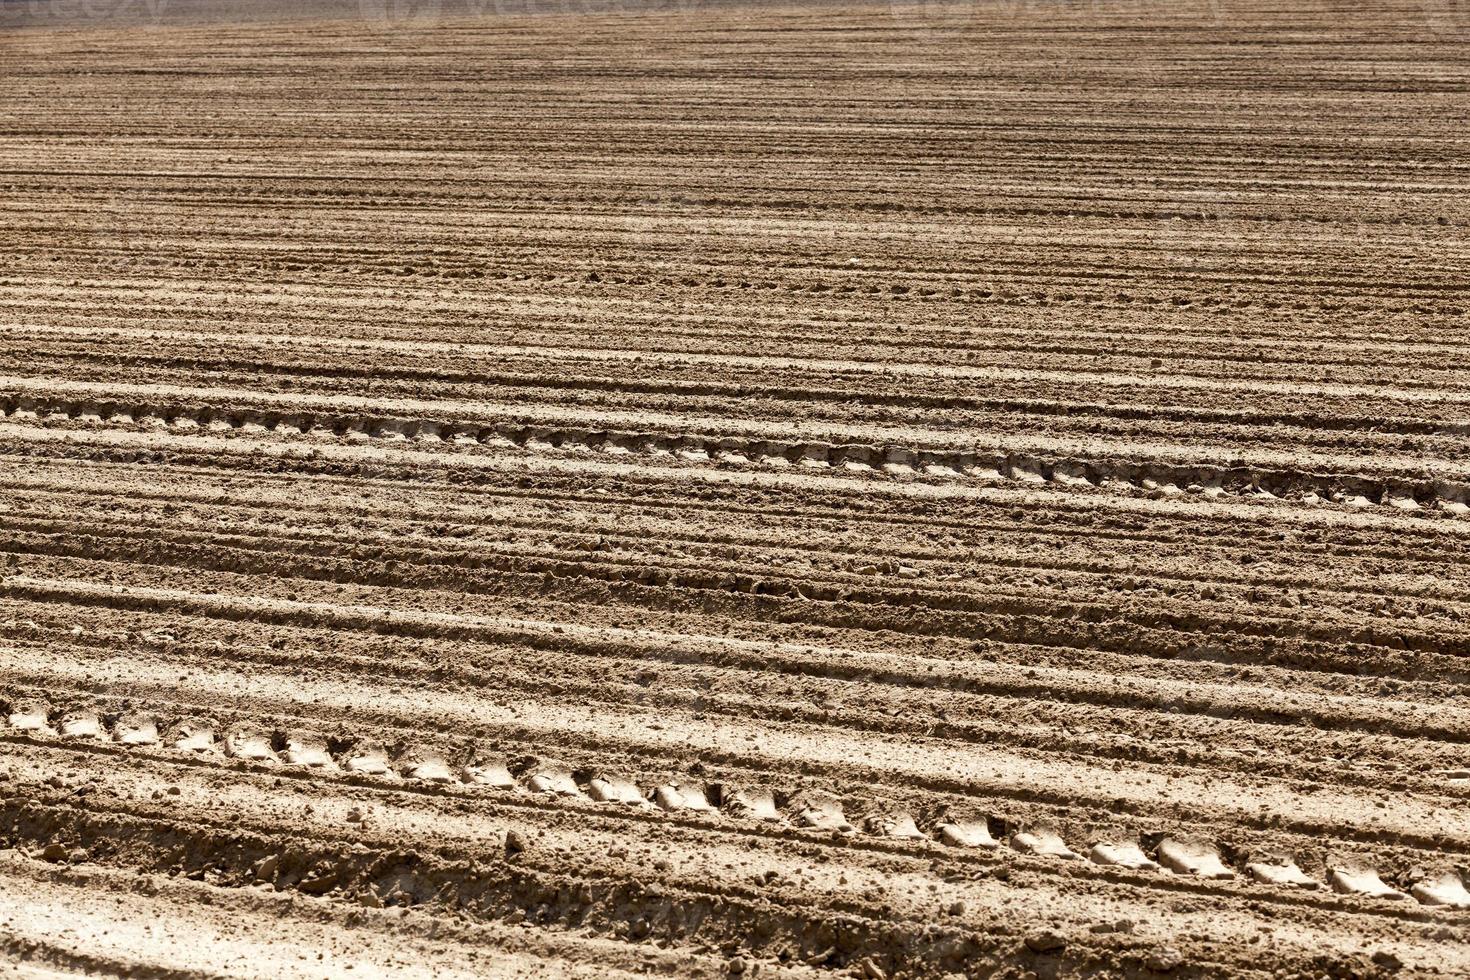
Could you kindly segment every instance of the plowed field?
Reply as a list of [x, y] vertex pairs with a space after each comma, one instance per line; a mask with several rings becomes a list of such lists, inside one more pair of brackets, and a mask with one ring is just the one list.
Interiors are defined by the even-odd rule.
[[248, 976], [1268, 977], [1465, 975], [1470, 961], [1470, 344], [1470, 10], [1460, 3], [1113, 2], [504, 11], [446, 1], [230, 21], [60, 16], [0, 28], [0, 839], [0, 951], [21, 975]]

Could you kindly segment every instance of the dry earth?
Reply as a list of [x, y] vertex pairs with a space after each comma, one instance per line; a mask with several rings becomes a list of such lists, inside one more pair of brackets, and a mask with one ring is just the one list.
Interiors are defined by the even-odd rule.
[[1470, 972], [1470, 666], [1470, 346], [1470, 9], [1459, 3], [1011, 2], [864, 8], [711, 6], [523, 15], [535, 6], [385, 5], [230, 23], [66, 10], [0, 31], [0, 948], [18, 975], [1003, 977], [1444, 976]]

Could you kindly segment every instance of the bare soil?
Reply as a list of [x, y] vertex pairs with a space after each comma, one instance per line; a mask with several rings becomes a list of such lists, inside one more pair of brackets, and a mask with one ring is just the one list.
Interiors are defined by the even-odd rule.
[[243, 20], [198, 3], [110, 18], [51, 5], [0, 29], [0, 839], [0, 956], [17, 975], [207, 976], [1432, 977], [1470, 974], [1470, 562], [1470, 21], [1455, 3], [1132, 2], [476, 9], [441, 5], [260, 8]]

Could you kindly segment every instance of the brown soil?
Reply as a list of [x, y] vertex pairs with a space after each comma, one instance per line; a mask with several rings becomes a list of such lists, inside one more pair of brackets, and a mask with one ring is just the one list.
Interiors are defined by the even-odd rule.
[[487, 4], [269, 8], [231, 23], [211, 0], [166, 11], [139, 5], [128, 17], [83, 16], [51, 4], [0, 40], [0, 701], [0, 954], [18, 975], [244, 976], [1357, 977], [1470, 974], [1470, 442], [1470, 16], [1456, 3], [1083, 2], [784, 8], [658, 4], [496, 16]]

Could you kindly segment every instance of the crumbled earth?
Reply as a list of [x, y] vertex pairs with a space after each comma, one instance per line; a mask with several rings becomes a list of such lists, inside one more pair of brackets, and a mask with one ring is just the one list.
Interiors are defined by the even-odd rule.
[[16, 975], [862, 977], [1440, 977], [1470, 973], [1470, 698], [1470, 346], [1470, 19], [1463, 4], [1234, 0], [775, 5], [274, 4], [231, 19], [225, 3], [0, 8], [0, 295], [0, 957]]

